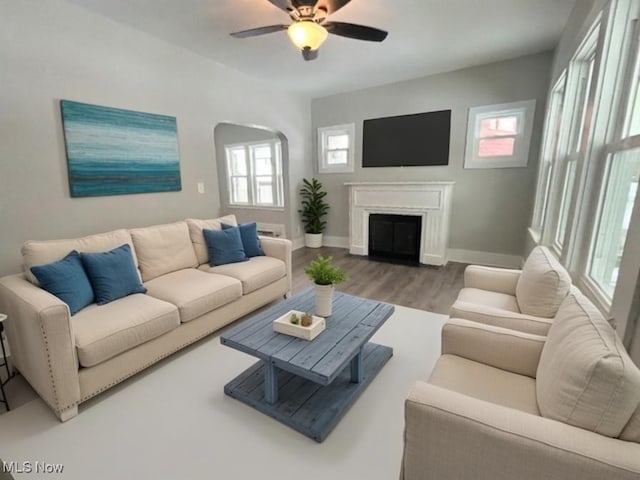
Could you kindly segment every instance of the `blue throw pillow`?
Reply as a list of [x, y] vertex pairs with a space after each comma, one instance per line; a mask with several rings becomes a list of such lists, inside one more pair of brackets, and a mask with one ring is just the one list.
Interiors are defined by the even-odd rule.
[[[241, 239], [245, 253], [247, 257], [263, 256], [265, 255], [261, 247], [257, 231], [257, 226], [256, 222], [251, 222], [238, 225], [240, 232]], [[222, 229], [224, 230], [234, 228], [233, 226], [222, 223]]]
[[70, 314], [73, 315], [94, 301], [94, 293], [89, 279], [83, 267], [80, 255], [77, 251], [73, 250], [61, 260], [45, 265], [31, 267], [31, 271], [38, 281], [41, 287], [61, 300], [69, 306]]
[[234, 227], [223, 230], [215, 230], [203, 229], [203, 233], [209, 254], [209, 263], [212, 267], [226, 264], [247, 261], [248, 259], [244, 250], [240, 234], [239, 227]]
[[134, 293], [146, 293], [146, 289], [141, 283], [132, 255], [130, 245], [125, 244], [108, 252], [94, 253], [81, 253], [81, 259], [93, 288], [97, 305], [102, 305]]

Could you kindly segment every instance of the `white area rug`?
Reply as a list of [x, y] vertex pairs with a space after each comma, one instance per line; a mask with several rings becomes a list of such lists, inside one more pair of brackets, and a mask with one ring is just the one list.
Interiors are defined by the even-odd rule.
[[427, 379], [439, 355], [441, 327], [447, 316], [397, 306], [395, 313], [375, 335], [372, 341], [394, 347], [394, 355], [325, 441], [319, 444], [224, 394], [224, 385], [257, 360], [220, 344], [217, 334], [80, 406], [80, 416], [61, 424], [39, 398], [0, 417], [0, 457], [7, 462], [42, 462], [65, 465], [63, 474], [13, 474], [17, 478], [110, 479], [258, 479], [262, 480], [397, 479], [399, 474], [404, 423], [404, 400], [414, 381]]

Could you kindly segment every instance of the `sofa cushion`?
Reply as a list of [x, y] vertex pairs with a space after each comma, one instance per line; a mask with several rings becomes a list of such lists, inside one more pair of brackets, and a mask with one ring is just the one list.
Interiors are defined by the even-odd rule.
[[201, 269], [208, 272], [229, 276], [241, 281], [242, 285], [243, 294], [248, 294], [280, 279], [286, 276], [286, 267], [283, 261], [271, 257], [261, 256], [251, 258], [245, 262], [212, 267], [206, 266], [200, 266]]
[[132, 252], [135, 264], [138, 265], [135, 249], [133, 247], [131, 236], [127, 230], [122, 229], [109, 232], [82, 237], [74, 239], [68, 239], [37, 241], [31, 240], [24, 243], [21, 250], [23, 258], [23, 264], [27, 278], [33, 283], [38, 285], [38, 281], [30, 270], [32, 266], [47, 264], [61, 259], [74, 249], [80, 252], [103, 252], [117, 247], [123, 244], [128, 244], [132, 246]]
[[429, 383], [478, 399], [536, 415], [540, 415], [536, 400], [536, 381], [530, 377], [509, 372], [487, 365], [454, 355], [445, 354], [440, 356], [429, 379]]
[[102, 305], [132, 294], [146, 292], [146, 288], [142, 285], [132, 257], [130, 245], [125, 244], [107, 252], [93, 253], [80, 253], [81, 260], [92, 286], [96, 303]]
[[44, 265], [31, 267], [32, 272], [38, 280], [41, 287], [61, 300], [68, 305], [71, 316], [94, 301], [94, 294], [91, 284], [82, 264], [79, 253], [74, 250], [61, 260]]
[[640, 443], [640, 404], [621, 433], [619, 437], [620, 439], [633, 442]]
[[516, 297], [520, 311], [526, 314], [549, 318], [554, 317], [560, 305], [569, 291], [571, 284], [571, 279], [568, 273], [546, 247], [539, 246], [533, 249], [524, 265], [516, 286]]
[[164, 274], [187, 268], [197, 268], [198, 263], [190, 237], [187, 223], [183, 221], [176, 223], [152, 226], [144, 228], [137, 228], [130, 231], [136, 250], [143, 282], [145, 282]]
[[[265, 255], [262, 249], [258, 235], [256, 222], [239, 224], [237, 227], [239, 230], [242, 243], [245, 253], [247, 257], [261, 256]], [[222, 223], [222, 230], [234, 228], [234, 226]]]
[[483, 305], [507, 311], [519, 313], [518, 305], [515, 297], [507, 294], [485, 290], [467, 287], [460, 290], [457, 301], [466, 303], [467, 304], [474, 304]]
[[82, 310], [71, 319], [74, 332], [79, 363], [84, 367], [91, 367], [163, 334], [179, 326], [180, 322], [178, 310], [176, 306], [150, 296], [141, 294], [135, 294], [101, 306], [93, 304]]
[[237, 223], [235, 215], [228, 215], [219, 218], [203, 220], [204, 219], [187, 219], [186, 222], [188, 226], [190, 235], [199, 265], [205, 264], [209, 264], [209, 256], [206, 242], [204, 238], [203, 231], [204, 229], [215, 230], [222, 230], [221, 224], [223, 223], [234, 226], [238, 224]]
[[537, 397], [541, 415], [611, 437], [618, 437], [640, 403], [640, 372], [630, 359], [614, 330], [590, 301], [574, 288], [561, 305], [549, 331], [537, 370]]
[[242, 296], [242, 287], [241, 282], [231, 277], [208, 273], [194, 269], [186, 269], [167, 274], [156, 278], [146, 283], [149, 295], [176, 305], [179, 309], [181, 322], [187, 322], [235, 300]]

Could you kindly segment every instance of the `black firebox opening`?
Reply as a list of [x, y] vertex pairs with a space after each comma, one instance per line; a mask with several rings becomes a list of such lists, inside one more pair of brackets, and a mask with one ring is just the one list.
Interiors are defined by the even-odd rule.
[[369, 219], [369, 242], [368, 255], [373, 259], [400, 263], [419, 264], [419, 255], [420, 249], [422, 220], [421, 216], [377, 214], [370, 214]]

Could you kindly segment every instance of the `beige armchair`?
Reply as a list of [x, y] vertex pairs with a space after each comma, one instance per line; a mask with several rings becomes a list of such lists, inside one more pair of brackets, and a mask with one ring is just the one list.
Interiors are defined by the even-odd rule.
[[559, 306], [566, 296], [571, 285], [571, 277], [545, 246], [535, 248], [528, 257], [522, 270], [508, 269], [471, 265], [466, 268], [464, 278], [465, 285], [449, 313], [452, 318], [461, 318], [492, 325], [505, 327], [540, 335], [546, 335]]
[[401, 473], [401, 480], [451, 479], [462, 480], [568, 480], [639, 480], [640, 471], [640, 372], [632, 363], [612, 328], [580, 292], [573, 288], [560, 308], [546, 337], [459, 319], [448, 320], [442, 331], [442, 353], [428, 382], [416, 382], [405, 403], [405, 442]]

